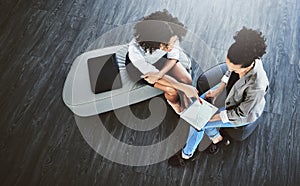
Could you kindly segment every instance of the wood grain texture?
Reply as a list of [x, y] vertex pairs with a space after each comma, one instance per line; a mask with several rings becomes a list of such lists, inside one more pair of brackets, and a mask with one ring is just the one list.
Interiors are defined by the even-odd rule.
[[[0, 4], [0, 154], [0, 185], [154, 185], [296, 185], [300, 183], [300, 149], [298, 143], [300, 139], [300, 113], [299, 109], [300, 79], [300, 2], [296, 0], [251, 0], [247, 1], [237, 0], [216, 1], [180, 0], [160, 0], [156, 2], [145, 0], [116, 0], [112, 1], [80, 0], [38, 0], [32, 1], [2, 0]], [[259, 119], [260, 125], [250, 137], [242, 142], [232, 142], [232, 145], [213, 156], [201, 153], [196, 161], [180, 168], [169, 167], [166, 160], [150, 166], [134, 167], [120, 165], [102, 157], [88, 146], [77, 127], [72, 113], [62, 102], [62, 91], [65, 79], [74, 59], [86, 50], [101, 35], [124, 24], [133, 23], [153, 11], [167, 9], [187, 26], [187, 28], [206, 44], [217, 61], [224, 62], [227, 49], [233, 41], [232, 35], [244, 26], [261, 30], [267, 39], [268, 51], [262, 60], [270, 81], [266, 107], [263, 116]], [[99, 116], [107, 124], [106, 128], [116, 138], [129, 144], [144, 145], [156, 143], [165, 138], [171, 133], [178, 118], [173, 117], [174, 113], [169, 109], [168, 118], [156, 129], [141, 133], [119, 125], [112, 111]], [[139, 117], [146, 118], [149, 114], [147, 100], [132, 107], [133, 112]], [[120, 36], [111, 39], [112, 44], [117, 42]], [[198, 59], [205, 61], [200, 52]], [[197, 45], [191, 48], [197, 51]]]

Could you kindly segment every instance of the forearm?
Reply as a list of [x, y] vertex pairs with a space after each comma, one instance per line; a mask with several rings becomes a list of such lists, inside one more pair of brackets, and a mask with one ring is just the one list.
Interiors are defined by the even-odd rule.
[[173, 68], [176, 63], [176, 60], [174, 59], [168, 59], [163, 67], [159, 72], [159, 76], [162, 77], [171, 69]]
[[166, 86], [180, 90], [181, 89], [175, 88], [178, 87], [180, 86], [180, 82], [179, 82], [174, 78], [168, 75], [164, 75], [158, 82], [163, 85]]
[[137, 63], [132, 63], [142, 74], [146, 74], [150, 72], [154, 72], [158, 73], [159, 71], [154, 65], [147, 63], [146, 63], [142, 61]]
[[159, 81], [159, 83], [165, 86], [167, 86], [181, 91], [184, 92], [187, 90], [189, 85], [187, 85], [177, 81], [176, 79], [168, 75], [166, 75], [164, 76]]
[[199, 100], [198, 91], [194, 86], [182, 83], [177, 81], [177, 80], [170, 76], [166, 75], [160, 80], [162, 80], [167, 84], [165, 85], [176, 89], [181, 91], [185, 93], [186, 96], [192, 98], [190, 97], [198, 98]]
[[209, 121], [211, 122], [216, 121], [220, 121], [221, 119], [220, 114], [215, 114]]
[[221, 82], [220, 86], [215, 90], [219, 92], [221, 92], [219, 93], [223, 92], [224, 88], [225, 90], [226, 84], [223, 82]]

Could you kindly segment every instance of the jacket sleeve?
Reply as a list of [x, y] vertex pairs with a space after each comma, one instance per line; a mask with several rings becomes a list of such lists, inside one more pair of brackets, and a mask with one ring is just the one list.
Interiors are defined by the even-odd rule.
[[223, 76], [221, 80], [222, 83], [223, 81], [226, 85], [228, 83], [230, 75], [231, 75], [231, 71], [227, 70], [225, 74]]
[[264, 97], [265, 93], [265, 89], [256, 87], [254, 88], [249, 88], [244, 91], [242, 101], [237, 106], [230, 108], [228, 108], [220, 113], [222, 120], [222, 122], [229, 122], [235, 124], [241, 124], [254, 122], [262, 113], [265, 105], [265, 101]]

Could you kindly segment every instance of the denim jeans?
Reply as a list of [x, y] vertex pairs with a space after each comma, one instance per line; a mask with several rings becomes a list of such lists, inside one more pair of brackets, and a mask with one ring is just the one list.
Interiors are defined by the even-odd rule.
[[[218, 128], [225, 127], [229, 127], [227, 128], [234, 127], [238, 127], [246, 125], [251, 123], [239, 124], [240, 125], [234, 124], [229, 123], [231, 122], [225, 123], [223, 123], [220, 119], [219, 121], [209, 122], [199, 131], [192, 127], [190, 127], [189, 134], [186, 143], [185, 147], [183, 149], [183, 153], [187, 155], [192, 155], [195, 151], [197, 147], [201, 141], [204, 135], [204, 131], [208, 136], [210, 139], [215, 138], [219, 136], [220, 134]], [[206, 94], [207, 93], [205, 93], [200, 96], [203, 100]], [[212, 90], [218, 87], [218, 85], [210, 89]], [[224, 107], [218, 109], [221, 111], [225, 109]]]

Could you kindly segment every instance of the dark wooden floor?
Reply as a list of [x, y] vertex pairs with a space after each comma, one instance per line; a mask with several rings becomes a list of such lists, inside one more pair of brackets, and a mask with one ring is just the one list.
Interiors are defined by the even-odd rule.
[[[300, 2], [296, 0], [251, 0], [247, 1], [237, 0], [216, 1], [206, 0], [162, 0], [158, 1], [140, 0], [64, 0], [35, 0], [31, 1], [11, 0], [1, 0], [0, 5], [0, 127], [0, 185], [202, 185], [296, 185], [300, 183], [300, 113], [299, 109], [300, 79]], [[207, 43], [219, 61], [223, 61], [227, 49], [233, 41], [232, 35], [243, 26], [260, 29], [266, 35], [268, 46], [268, 52], [264, 59], [264, 65], [270, 80], [270, 88], [267, 97], [267, 104], [258, 128], [251, 137], [242, 142], [235, 142], [228, 148], [213, 156], [202, 153], [197, 161], [183, 168], [168, 167], [167, 160], [150, 166], [134, 167], [117, 164], [99, 155], [86, 143], [77, 126], [73, 114], [62, 102], [62, 91], [65, 79], [74, 59], [86, 50], [90, 44], [107, 31], [122, 25], [136, 21], [143, 16], [165, 8], [180, 19], [190, 30]], [[114, 123], [109, 123], [117, 128], [108, 128], [113, 135], [126, 142], [129, 131], [124, 127], [118, 126]], [[148, 101], [132, 106], [133, 111], [141, 115], [148, 115], [139, 113], [142, 108], [147, 107]], [[153, 134], [158, 140], [168, 134], [163, 130], [167, 127], [161, 127], [159, 131], [154, 129]], [[138, 134], [136, 141], [142, 137], [146, 145], [153, 141], [152, 135], [147, 134], [146, 138]], [[107, 122], [112, 121], [113, 114], [109, 112], [101, 116]], [[164, 123], [170, 125], [179, 118], [171, 117]]]

